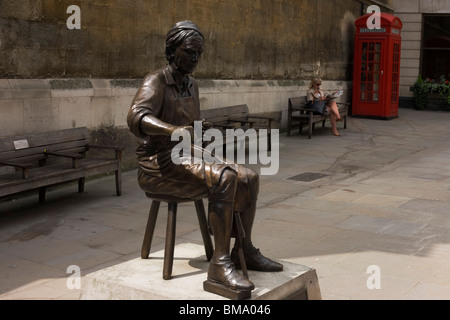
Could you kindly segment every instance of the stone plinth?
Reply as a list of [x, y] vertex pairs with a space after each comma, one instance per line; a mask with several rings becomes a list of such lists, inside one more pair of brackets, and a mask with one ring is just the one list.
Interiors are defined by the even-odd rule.
[[[86, 300], [112, 300], [116, 299], [125, 300], [225, 300], [225, 298], [203, 290], [203, 283], [207, 276], [208, 264], [205, 257], [203, 246], [194, 244], [181, 244], [176, 246], [173, 270], [173, 278], [169, 280], [162, 280], [163, 251], [152, 253], [149, 259], [145, 260], [138, 258], [86, 274], [82, 280], [81, 299]], [[273, 300], [300, 299], [321, 300], [321, 295], [316, 272], [313, 268], [283, 261], [279, 261], [285, 266], [283, 272], [275, 273], [265, 273], [249, 271], [249, 277], [256, 287], [253, 291], [251, 299], [260, 300]]]

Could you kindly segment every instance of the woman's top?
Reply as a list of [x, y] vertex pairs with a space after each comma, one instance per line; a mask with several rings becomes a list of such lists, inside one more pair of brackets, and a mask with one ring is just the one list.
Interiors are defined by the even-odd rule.
[[314, 88], [312, 88], [307, 91], [307, 100], [308, 102], [313, 101], [320, 101], [325, 96], [323, 91], [321, 90], [316, 91]]

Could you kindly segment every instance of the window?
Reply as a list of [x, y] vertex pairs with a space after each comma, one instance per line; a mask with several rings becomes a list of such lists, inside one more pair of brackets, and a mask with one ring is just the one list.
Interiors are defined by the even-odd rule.
[[361, 101], [370, 102], [379, 102], [380, 76], [381, 70], [380, 66], [381, 62], [381, 42], [362, 42], [362, 53], [361, 76]]
[[393, 62], [392, 79], [391, 98], [391, 102], [393, 103], [397, 103], [399, 98], [399, 85], [400, 63], [400, 44], [398, 43], [394, 43], [393, 54]]
[[450, 78], [450, 15], [424, 15], [423, 45], [422, 54], [422, 71], [421, 73], [423, 78], [429, 78], [439, 80], [440, 76], [444, 75], [447, 79]]

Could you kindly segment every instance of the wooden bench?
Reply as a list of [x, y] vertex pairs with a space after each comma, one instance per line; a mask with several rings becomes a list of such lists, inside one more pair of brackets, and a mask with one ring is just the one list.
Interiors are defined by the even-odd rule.
[[[325, 123], [328, 118], [329, 120], [329, 115], [320, 115], [314, 114], [313, 110], [308, 107], [307, 104], [306, 96], [301, 96], [299, 97], [293, 97], [288, 99], [288, 116], [287, 135], [290, 136], [291, 130], [297, 126], [299, 126], [299, 133], [301, 134], [304, 125], [308, 125], [308, 136], [311, 140], [313, 130], [316, 122], [322, 122], [322, 127], [325, 127]], [[349, 103], [337, 102], [338, 109], [340, 114], [343, 119], [344, 123], [344, 129], [348, 128], [347, 127], [347, 119], [348, 113]]]
[[262, 129], [267, 129], [268, 134], [267, 139], [268, 143], [267, 147], [268, 151], [271, 151], [271, 133], [273, 122], [278, 119], [266, 116], [249, 114], [249, 110], [247, 104], [242, 104], [240, 105], [230, 106], [211, 109], [201, 111], [201, 116], [202, 120], [211, 123], [214, 128], [221, 130], [224, 138], [225, 139], [227, 129], [236, 129], [240, 128], [245, 131], [249, 129], [253, 129], [257, 130]]
[[[121, 158], [122, 148], [114, 146], [95, 145], [90, 143], [90, 137], [87, 127], [41, 133], [27, 134], [15, 136], [0, 137], [0, 197], [4, 197], [30, 190], [39, 190], [39, 202], [45, 202], [46, 187], [72, 181], [78, 181], [78, 192], [83, 192], [86, 177], [103, 173], [115, 172], [116, 193], [119, 197], [122, 193], [121, 186]], [[113, 151], [97, 152], [97, 156], [85, 156], [91, 149], [109, 149]], [[111, 156], [106, 157], [99, 154], [111, 152]]]

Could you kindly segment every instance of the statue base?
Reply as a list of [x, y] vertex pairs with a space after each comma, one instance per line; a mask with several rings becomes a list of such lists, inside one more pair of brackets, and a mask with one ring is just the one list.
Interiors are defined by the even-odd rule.
[[284, 271], [272, 273], [249, 271], [249, 278], [256, 286], [250, 296], [236, 295], [227, 297], [209, 292], [204, 287], [204, 283], [207, 278], [209, 263], [206, 259], [203, 245], [184, 243], [176, 246], [173, 266], [172, 279], [166, 281], [162, 277], [162, 273], [164, 257], [164, 250], [151, 253], [149, 259], [138, 258], [113, 265], [106, 266], [101, 269], [96, 268], [92, 272], [84, 271], [83, 275], [80, 299], [85, 300], [225, 300], [234, 299], [269, 300], [322, 300], [316, 272], [313, 268], [284, 261], [280, 261], [284, 266]]

